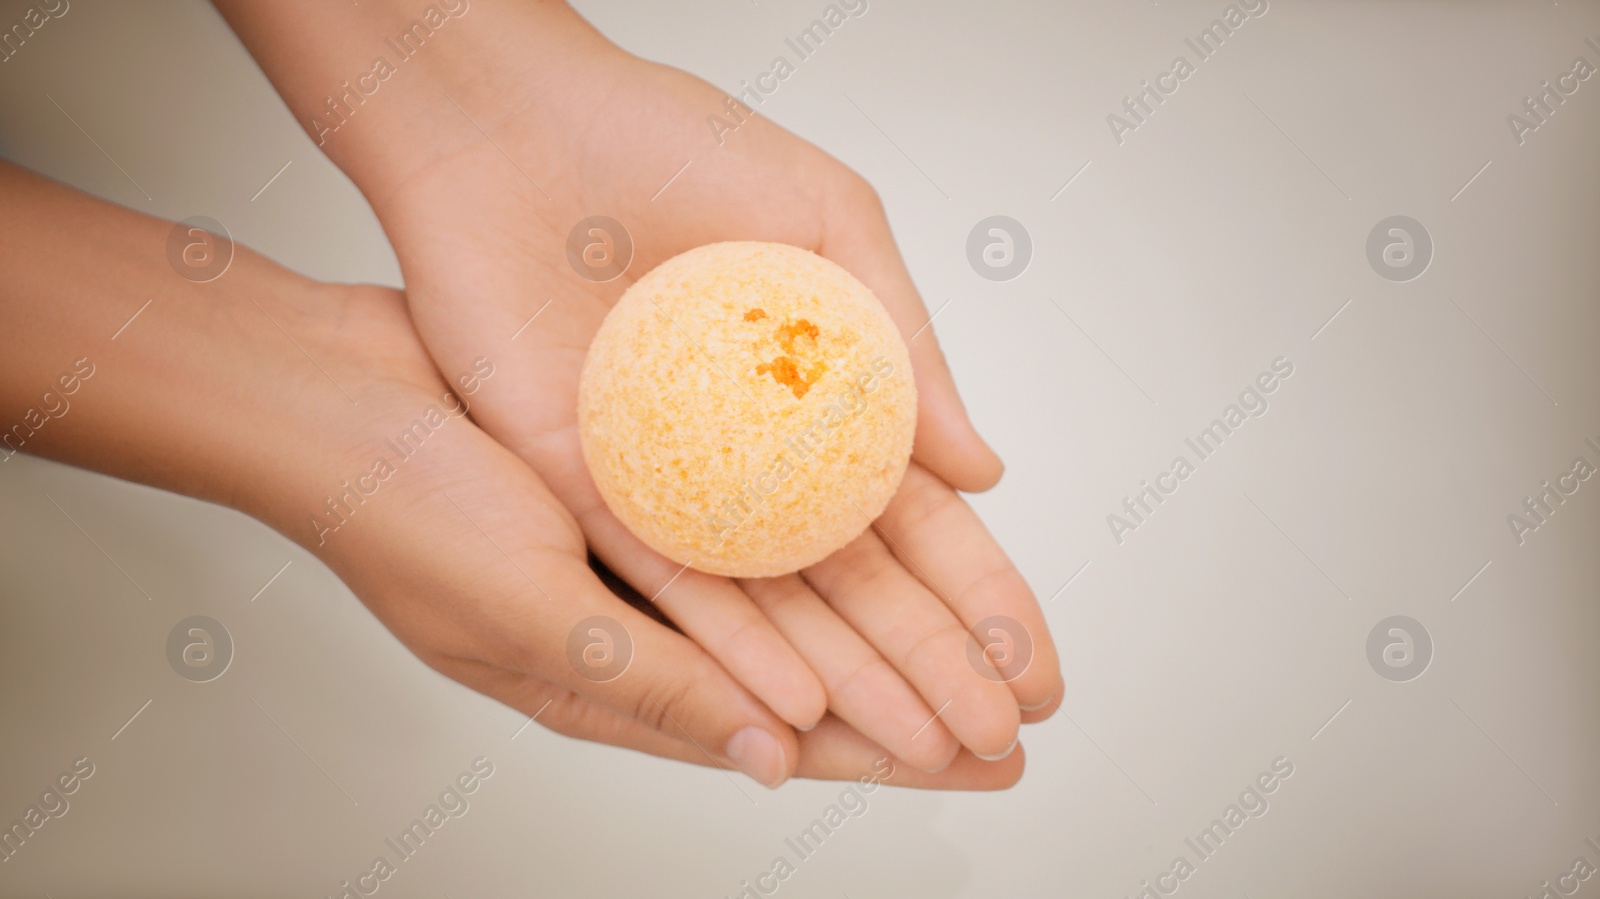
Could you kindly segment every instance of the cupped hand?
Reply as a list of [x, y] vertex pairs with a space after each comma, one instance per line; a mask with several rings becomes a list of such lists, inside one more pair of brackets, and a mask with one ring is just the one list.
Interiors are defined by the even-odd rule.
[[[296, 463], [294, 476], [257, 489], [244, 506], [321, 557], [403, 643], [436, 670], [536, 718], [539, 724], [567, 735], [704, 765], [732, 766], [771, 786], [793, 775], [844, 780], [870, 773], [884, 753], [875, 743], [837, 720], [799, 736], [695, 642], [617, 598], [591, 569], [579, 525], [533, 470], [474, 424], [475, 395], [511, 374], [483, 357], [446, 383], [421, 344], [400, 293], [375, 287], [323, 286], [302, 297], [262, 296], [238, 311], [259, 332], [250, 343], [281, 343], [276, 326], [323, 367], [312, 372], [297, 354], [288, 359], [303, 378], [279, 380], [274, 389], [304, 396], [292, 401], [318, 450], [313, 465]], [[1021, 755], [996, 766], [966, 755], [937, 776], [903, 768], [887, 782], [901, 785], [991, 790], [1014, 782], [1021, 772]], [[230, 276], [242, 279], [265, 262], [246, 254]]]
[[[928, 314], [900, 258], [880, 203], [870, 186], [838, 161], [681, 71], [641, 61], [610, 46], [575, 15], [542, 19], [542, 48], [523, 52], [514, 39], [517, 26], [502, 19], [504, 50], [470, 77], [431, 85], [439, 94], [430, 128], [447, 148], [367, 191], [400, 258], [416, 329], [443, 371], [467, 371], [476, 357], [490, 356], [499, 372], [474, 399], [473, 416], [509, 452], [493, 464], [502, 477], [475, 476], [448, 491], [463, 508], [438, 511], [463, 518], [485, 502], [507, 512], [503, 490], [522, 493], [544, 528], [564, 528], [560, 552], [576, 559], [580, 538], [783, 721], [802, 729], [815, 726], [827, 711], [908, 763], [929, 772], [945, 768], [964, 748], [987, 759], [1004, 757], [1016, 745], [1019, 723], [1046, 716], [1062, 692], [1059, 664], [1044, 619], [1029, 586], [955, 489], [985, 490], [999, 479], [999, 458], [976, 435], [928, 324]], [[793, 576], [736, 581], [687, 570], [640, 543], [605, 507], [580, 454], [577, 385], [587, 347], [611, 305], [631, 281], [673, 254], [722, 239], [777, 241], [816, 251], [857, 275], [882, 301], [909, 344], [920, 401], [913, 460], [897, 496], [862, 536], [829, 558]], [[602, 596], [577, 590], [576, 575], [551, 580], [539, 600], [594, 611], [618, 607]], [[508, 542], [524, 523], [483, 506], [462, 538]], [[687, 642], [659, 634], [659, 677], [675, 684], [708, 670], [704, 661], [673, 675], [668, 669], [693, 655]], [[1031, 642], [1031, 661], [1012, 658], [999, 670], [971, 662], [974, 628], [997, 657]], [[569, 259], [569, 233], [593, 215], [621, 223], [624, 234], [585, 222], [578, 237], [596, 267]], [[498, 637], [499, 650], [527, 661], [523, 634]], [[637, 708], [629, 727], [645, 734], [650, 708]], [[710, 115], [739, 126], [717, 136]], [[513, 475], [512, 453], [536, 472]], [[593, 711], [592, 726], [624, 727]], [[453, 605], [442, 602], [431, 616], [448, 620]], [[628, 263], [620, 277], [606, 262]]]
[[[734, 765], [769, 785], [793, 775], [851, 779], [873, 773], [896, 784], [971, 789], [1007, 787], [1021, 774], [1021, 757], [988, 765], [965, 753], [941, 775], [924, 774], [904, 766], [887, 776], [879, 746], [833, 717], [800, 737], [696, 643], [618, 599], [592, 569], [577, 523], [530, 468], [472, 423], [466, 403], [498, 377], [492, 359], [481, 357], [447, 381], [438, 374], [398, 293], [387, 289], [316, 284], [238, 246], [222, 272], [198, 279], [183, 268], [191, 258], [215, 259], [213, 238], [96, 199], [0, 162], [8, 278], [0, 297], [0, 335], [15, 336], [0, 354], [0, 380], [8, 404], [39, 401], [33, 390], [87, 345], [100, 347], [73, 365], [84, 381], [99, 367], [106, 370], [82, 393], [62, 375], [61, 390], [73, 394], [72, 415], [28, 435], [27, 451], [239, 508], [302, 544], [327, 563], [407, 646], [434, 667], [564, 733], [703, 764]], [[178, 236], [207, 251], [175, 257], [164, 252]], [[54, 394], [45, 405], [65, 413]]]

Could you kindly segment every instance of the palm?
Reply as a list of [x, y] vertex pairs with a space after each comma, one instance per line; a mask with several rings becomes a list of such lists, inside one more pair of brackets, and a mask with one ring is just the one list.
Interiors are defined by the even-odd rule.
[[[760, 118], [749, 119], [719, 147], [705, 121], [724, 106], [722, 93], [684, 74], [631, 60], [561, 100], [575, 122], [581, 109], [604, 108], [580, 133], [551, 131], [550, 112], [463, 110], [486, 135], [423, 173], [385, 211], [384, 219], [403, 266], [412, 311], [424, 341], [447, 376], [470, 370], [473, 358], [489, 356], [498, 370], [472, 408], [483, 428], [530, 464], [574, 517], [594, 552], [664, 611], [780, 716], [798, 727], [814, 723], [826, 706], [898, 755], [924, 768], [938, 768], [962, 745], [996, 754], [1015, 734], [1018, 704], [1059, 696], [1054, 654], [1026, 587], [991, 541], [941, 566], [942, 543], [968, 539], [982, 528], [944, 483], [916, 463], [883, 524], [898, 538], [892, 547], [871, 532], [802, 576], [738, 582], [685, 570], [641, 544], [605, 507], [582, 459], [576, 424], [578, 379], [587, 348], [607, 311], [633, 279], [678, 252], [723, 239], [768, 240], [800, 246], [834, 258], [876, 289], [908, 338], [927, 319], [899, 266], [869, 189], [841, 164]], [[964, 663], [966, 630], [985, 611], [1010, 611], [1030, 626], [1044, 664], [1007, 687], [976, 676]], [[567, 260], [567, 236], [577, 223], [596, 214], [620, 221], [632, 239], [633, 259], [621, 277], [596, 282]], [[925, 403], [918, 433], [918, 461], [961, 474], [947, 435], [948, 402], [930, 412], [928, 399], [954, 399], [923, 383], [938, 351], [912, 347]], [[928, 726], [932, 710], [949, 704], [951, 710]]]
[[[778, 735], [788, 729], [694, 643], [615, 599], [589, 569], [579, 527], [530, 468], [470, 422], [446, 420], [362, 502], [358, 518], [314, 540], [303, 515], [311, 500], [295, 483], [275, 483], [276, 498], [252, 510], [301, 542], [328, 564], [390, 630], [425, 662], [463, 683], [538, 718], [540, 724], [565, 734], [699, 764], [735, 764], [729, 756], [709, 754], [728, 746], [730, 735], [751, 724]], [[326, 360], [328, 376], [361, 400], [354, 410], [321, 402], [329, 387], [317, 379], [287, 380], [277, 389], [304, 392], [307, 423], [318, 436], [318, 473], [307, 481], [313, 494], [325, 486], [327, 471], [350, 472], [371, 458], [372, 448], [416, 420], [419, 409], [454, 408], [397, 292], [369, 287], [328, 286], [305, 294], [264, 292], [258, 305], [318, 359]], [[791, 774], [827, 779], [850, 779], [877, 768], [878, 748], [836, 720], [796, 740], [788, 734]], [[571, 635], [597, 615], [629, 634], [633, 652], [623, 654], [628, 678], [596, 679], [571, 654]], [[965, 763], [934, 777], [907, 770], [894, 775], [899, 785], [991, 790], [1014, 782], [1022, 767], [1017, 758], [1004, 766]], [[261, 261], [243, 252], [235, 264], [245, 270]]]
[[[552, 178], [528, 163], [547, 154], [548, 135], [527, 119], [473, 116], [491, 135], [429, 172], [406, 192], [405, 206], [418, 212], [399, 215], [397, 241], [414, 310], [425, 339], [440, 361], [470, 362], [474, 354], [500, 350], [518, 371], [478, 416], [504, 442], [550, 471], [581, 464], [575, 430], [577, 381], [587, 347], [609, 308], [634, 279], [665, 259], [698, 245], [725, 239], [767, 239], [821, 251], [824, 218], [814, 188], [821, 175], [836, 177], [845, 171], [829, 158], [758, 119], [741, 130], [739, 146], [708, 147], [705, 110], [718, 108], [720, 95], [703, 83], [674, 72], [667, 83], [652, 82], [650, 92], [616, 91], [636, 101], [627, 108], [610, 107], [603, 132], [588, 135], [577, 171], [564, 167]], [[595, 214], [617, 219], [631, 235], [634, 256], [622, 276], [601, 283], [576, 270], [565, 255], [568, 233], [582, 220]], [[599, 500], [586, 476], [576, 479], [585, 497]], [[778, 153], [754, 151], [745, 144], [759, 141]]]

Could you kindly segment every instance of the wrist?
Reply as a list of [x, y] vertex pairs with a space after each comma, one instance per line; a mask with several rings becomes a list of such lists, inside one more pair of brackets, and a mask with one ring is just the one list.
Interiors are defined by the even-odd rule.
[[627, 57], [560, 0], [516, 4], [477, 0], [450, 0], [431, 5], [412, 0], [372, 0], [350, 7], [307, 0], [260, 3], [249, 0], [213, 0], [271, 80], [311, 140], [355, 182], [382, 217], [387, 199], [436, 165], [486, 140], [509, 118], [531, 116], [550, 122], [572, 88], [610, 61]]
[[274, 497], [309, 479], [318, 440], [307, 439], [306, 426], [345, 399], [330, 386], [321, 397], [311, 388], [321, 373], [267, 316], [267, 309], [289, 333], [309, 334], [303, 319], [323, 287], [237, 247], [222, 275], [205, 282], [166, 252], [175, 225], [99, 201], [15, 167], [0, 165], [0, 190], [7, 214], [0, 218], [0, 249], [8, 276], [0, 289], [0, 422], [7, 436], [0, 459], [27, 452], [231, 506], [262, 518]]

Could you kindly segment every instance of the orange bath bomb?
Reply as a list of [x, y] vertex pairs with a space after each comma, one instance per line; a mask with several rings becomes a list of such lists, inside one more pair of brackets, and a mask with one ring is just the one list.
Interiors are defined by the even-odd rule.
[[883, 511], [904, 475], [912, 449], [917, 403], [908, 349], [886, 311], [867, 287], [835, 263], [803, 249], [776, 243], [728, 242], [699, 247], [665, 261], [629, 287], [601, 325], [587, 353], [579, 391], [579, 429], [584, 458], [608, 507], [638, 538], [670, 559], [709, 573], [742, 577], [775, 576], [814, 564], [854, 539]]

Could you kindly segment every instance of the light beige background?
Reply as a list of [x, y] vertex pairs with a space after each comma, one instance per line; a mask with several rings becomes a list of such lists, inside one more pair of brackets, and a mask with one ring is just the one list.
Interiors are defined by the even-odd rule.
[[[1024, 733], [1030, 766], [1020, 786], [1001, 795], [880, 791], [780, 888], [792, 897], [1133, 896], [1279, 755], [1295, 767], [1272, 801], [1180, 886], [1183, 897], [1505, 896], [1534, 894], [1600, 843], [1600, 481], [1591, 481], [1520, 547], [1505, 517], [1600, 438], [1600, 79], [1591, 79], [1519, 147], [1505, 118], [1581, 54], [1600, 64], [1600, 9], [1588, 2], [1270, 4], [1119, 147], [1104, 119], [1225, 7], [1222, 2], [1079, 4], [870, 1], [760, 109], [838, 155], [878, 185], [977, 423], [1010, 462], [1003, 485], [973, 501], [1040, 594], [1065, 660], [1065, 712]], [[356, 875], [476, 756], [496, 766], [465, 817], [452, 821], [381, 888], [388, 897], [731, 896], [838, 794], [834, 784], [794, 783], [773, 794], [747, 780], [556, 737], [422, 667], [314, 560], [261, 525], [219, 508], [22, 456], [0, 466], [0, 822], [12, 819], [80, 755], [97, 766], [69, 809], [0, 867], [0, 896], [325, 896]], [[399, 282], [393, 255], [358, 192], [316, 151], [214, 11], [201, 2], [73, 3], [0, 69], [0, 148], [6, 157], [126, 206], [170, 218], [212, 215], [240, 241], [316, 278]], [[825, 5], [797, 0], [581, 3], [598, 26], [627, 48], [739, 90]], [[1105, 520], [1278, 355], [1294, 361], [1295, 375], [1122, 546]], [[192, 613], [220, 619], [238, 644], [232, 668], [209, 685], [180, 680], [164, 658], [166, 632]], [[1379, 279], [1364, 256], [1373, 224], [1395, 213], [1421, 220], [1437, 245], [1430, 269], [1409, 284]], [[963, 250], [972, 225], [995, 213], [1020, 219], [1035, 242], [1031, 266], [1012, 282], [979, 279]], [[1422, 621], [1436, 645], [1430, 668], [1409, 684], [1379, 678], [1364, 649], [1374, 624], [1397, 613]], [[26, 4], [0, 3], [0, 25], [17, 20]]]

